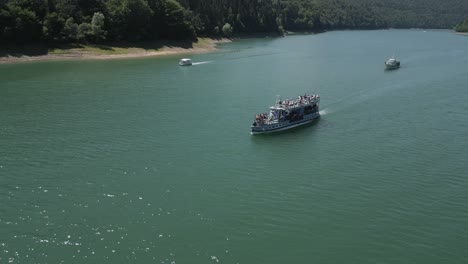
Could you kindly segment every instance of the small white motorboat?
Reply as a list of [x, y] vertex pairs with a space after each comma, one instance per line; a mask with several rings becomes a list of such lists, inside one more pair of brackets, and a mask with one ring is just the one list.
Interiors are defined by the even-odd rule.
[[397, 59], [393, 57], [389, 59], [385, 62], [385, 69], [389, 70], [394, 69], [396, 69], [400, 67], [400, 61]]
[[180, 60], [179, 65], [182, 66], [188, 66], [192, 65], [192, 63], [191, 59], [187, 58], [184, 58]]

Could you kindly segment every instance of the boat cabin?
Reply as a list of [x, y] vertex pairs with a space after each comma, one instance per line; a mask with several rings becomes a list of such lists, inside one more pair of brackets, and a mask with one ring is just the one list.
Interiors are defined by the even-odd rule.
[[187, 58], [184, 58], [180, 60], [179, 65], [182, 66], [187, 66], [192, 65], [192, 63], [191, 59]]

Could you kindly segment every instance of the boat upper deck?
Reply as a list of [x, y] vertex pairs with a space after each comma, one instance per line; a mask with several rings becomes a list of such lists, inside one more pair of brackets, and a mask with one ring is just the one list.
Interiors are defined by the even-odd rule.
[[277, 100], [275, 105], [270, 107], [270, 109], [275, 110], [290, 110], [295, 108], [304, 107], [304, 106], [317, 104], [320, 100], [320, 96], [318, 95], [303, 95], [305, 96], [300, 96], [296, 99]]

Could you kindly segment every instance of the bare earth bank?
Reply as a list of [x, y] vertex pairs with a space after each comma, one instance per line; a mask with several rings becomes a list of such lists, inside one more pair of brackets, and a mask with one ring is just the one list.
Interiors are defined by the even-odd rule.
[[150, 42], [134, 45], [129, 44], [119, 45], [77, 45], [69, 47], [49, 48], [38, 48], [34, 47], [29, 49], [34, 51], [29, 52], [20, 48], [14, 48], [4, 49], [0, 54], [0, 64], [14, 63], [34, 61], [64, 60], [91, 59], [108, 59], [131, 58], [187, 53], [188, 54], [212, 52], [217, 50], [216, 45], [220, 43], [232, 42], [226, 38], [219, 39], [203, 38], [199, 38], [198, 42], [190, 43], [184, 43], [178, 42], [172, 43]]

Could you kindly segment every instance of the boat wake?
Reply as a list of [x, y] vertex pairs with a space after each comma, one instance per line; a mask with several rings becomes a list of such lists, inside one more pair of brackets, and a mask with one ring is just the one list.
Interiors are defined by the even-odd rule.
[[192, 63], [192, 65], [198, 65], [205, 64], [213, 62], [214, 61], [202, 61], [204, 62], [200, 62]]
[[250, 58], [255, 57], [267, 56], [281, 53], [279, 52], [274, 52], [272, 53], [258, 54], [242, 56], [240, 57], [227, 58], [224, 60], [234, 60]]
[[325, 109], [320, 111], [319, 110], [319, 114], [322, 116], [327, 114], [332, 113], [330, 109]]
[[[342, 110], [342, 109], [350, 107], [363, 101], [369, 100], [369, 96], [370, 96], [373, 90], [372, 89], [370, 90], [366, 90], [358, 91], [354, 93], [348, 95], [328, 104], [324, 107], [327, 107], [319, 112], [321, 114], [329, 114], [336, 111], [337, 110]], [[331, 106], [333, 109], [332, 111], [330, 108]]]

